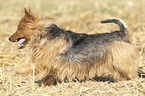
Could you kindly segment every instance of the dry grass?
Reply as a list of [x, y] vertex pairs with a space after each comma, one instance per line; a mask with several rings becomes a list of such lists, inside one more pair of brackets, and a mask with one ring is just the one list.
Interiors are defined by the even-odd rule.
[[15, 71], [17, 68], [21, 68], [25, 65], [29, 63], [30, 59], [27, 55], [27, 49], [21, 50], [17, 50], [17, 44], [8, 42], [8, 38], [11, 34], [15, 32], [19, 20], [23, 15], [23, 7], [31, 8], [36, 13], [40, 16], [44, 16], [48, 19], [55, 21], [59, 25], [66, 29], [70, 29], [77, 32], [83, 32], [92, 33], [105, 32], [111, 30], [118, 27], [114, 27], [110, 24], [100, 24], [99, 22], [103, 19], [107, 17], [115, 17], [122, 18], [127, 24], [130, 31], [133, 44], [139, 48], [140, 52], [140, 61], [139, 65], [145, 72], [145, 17], [145, 1], [143, 0], [135, 1], [137, 0], [103, 0], [105, 1], [99, 0], [0, 0], [0, 39], [1, 37], [0, 44], [0, 92], [1, 96], [8, 96], [6, 95], [15, 96], [19, 95], [22, 96], [38, 95], [43, 96], [87, 96], [128, 96], [141, 96], [145, 95], [145, 79], [139, 78], [127, 81], [122, 81], [114, 83], [91, 81], [81, 82], [83, 83], [76, 82], [62, 83], [55, 86], [40, 87], [39, 88], [37, 84], [33, 84], [34, 78], [33, 74], [21, 75], [16, 74]]

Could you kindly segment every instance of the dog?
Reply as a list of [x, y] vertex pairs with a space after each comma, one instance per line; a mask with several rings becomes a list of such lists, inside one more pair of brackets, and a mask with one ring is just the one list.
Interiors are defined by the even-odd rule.
[[35, 70], [40, 73], [45, 71], [44, 77], [36, 82], [40, 85], [53, 85], [59, 82], [66, 81], [72, 81], [76, 80], [81, 81], [92, 79], [99, 77], [105, 77], [107, 76], [114, 81], [127, 80], [137, 77], [138, 73], [138, 65], [139, 53], [136, 47], [131, 44], [129, 39], [127, 27], [124, 21], [118, 18], [108, 18], [101, 21], [101, 23], [114, 23], [119, 25], [120, 30], [109, 33], [88, 34], [82, 33], [76, 33], [69, 30], [65, 30], [59, 27], [52, 22], [44, 19], [37, 16], [30, 10], [24, 9], [25, 13], [24, 17], [22, 17], [18, 25], [18, 29], [16, 31], [9, 39], [12, 42], [18, 42], [18, 49], [22, 49], [27, 46], [31, 49], [32, 61], [35, 66]]

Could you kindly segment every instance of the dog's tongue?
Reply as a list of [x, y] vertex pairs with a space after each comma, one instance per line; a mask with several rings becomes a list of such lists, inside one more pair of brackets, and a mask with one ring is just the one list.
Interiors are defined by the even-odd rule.
[[18, 43], [18, 48], [24, 47], [23, 46], [24, 41], [25, 43], [25, 38], [23, 38], [19, 40]]

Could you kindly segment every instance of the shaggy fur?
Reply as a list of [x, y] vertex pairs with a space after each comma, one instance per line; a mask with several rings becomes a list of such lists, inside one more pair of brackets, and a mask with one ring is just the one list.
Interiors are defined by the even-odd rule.
[[27, 45], [30, 47], [32, 54], [32, 60], [35, 65], [36, 71], [40, 73], [45, 72], [44, 78], [36, 83], [47, 85], [51, 85], [55, 83], [55, 81], [65, 81], [65, 80], [69, 81], [77, 79], [77, 80], [82, 81], [95, 78], [101, 76], [109, 76], [110, 74], [111, 79], [116, 80], [126, 80], [134, 78], [137, 76], [138, 66], [138, 50], [131, 44], [127, 35], [127, 27], [123, 21], [117, 18], [110, 18], [100, 21], [103, 23], [107, 23], [112, 22], [118, 24], [121, 30], [109, 33], [95, 34], [91, 35], [73, 32], [68, 30], [64, 30], [60, 28], [56, 25], [49, 21], [47, 21], [34, 15], [31, 10], [27, 11], [25, 8], [25, 16], [21, 19], [18, 28], [18, 30], [8, 39], [13, 42], [18, 42], [18, 48], [21, 49]]

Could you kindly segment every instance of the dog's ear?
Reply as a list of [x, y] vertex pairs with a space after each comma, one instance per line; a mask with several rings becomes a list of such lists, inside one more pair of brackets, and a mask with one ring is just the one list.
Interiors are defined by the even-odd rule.
[[33, 14], [32, 10], [31, 9], [30, 7], [29, 9], [29, 14]]
[[32, 12], [30, 8], [29, 9], [30, 14]]
[[24, 11], [26, 16], [30, 16], [30, 15], [26, 8], [24, 8]]
[[33, 20], [39, 19], [38, 18], [36, 15], [34, 15], [30, 8], [29, 9], [28, 11], [25, 7], [24, 9], [25, 13], [25, 16], [31, 18]]

